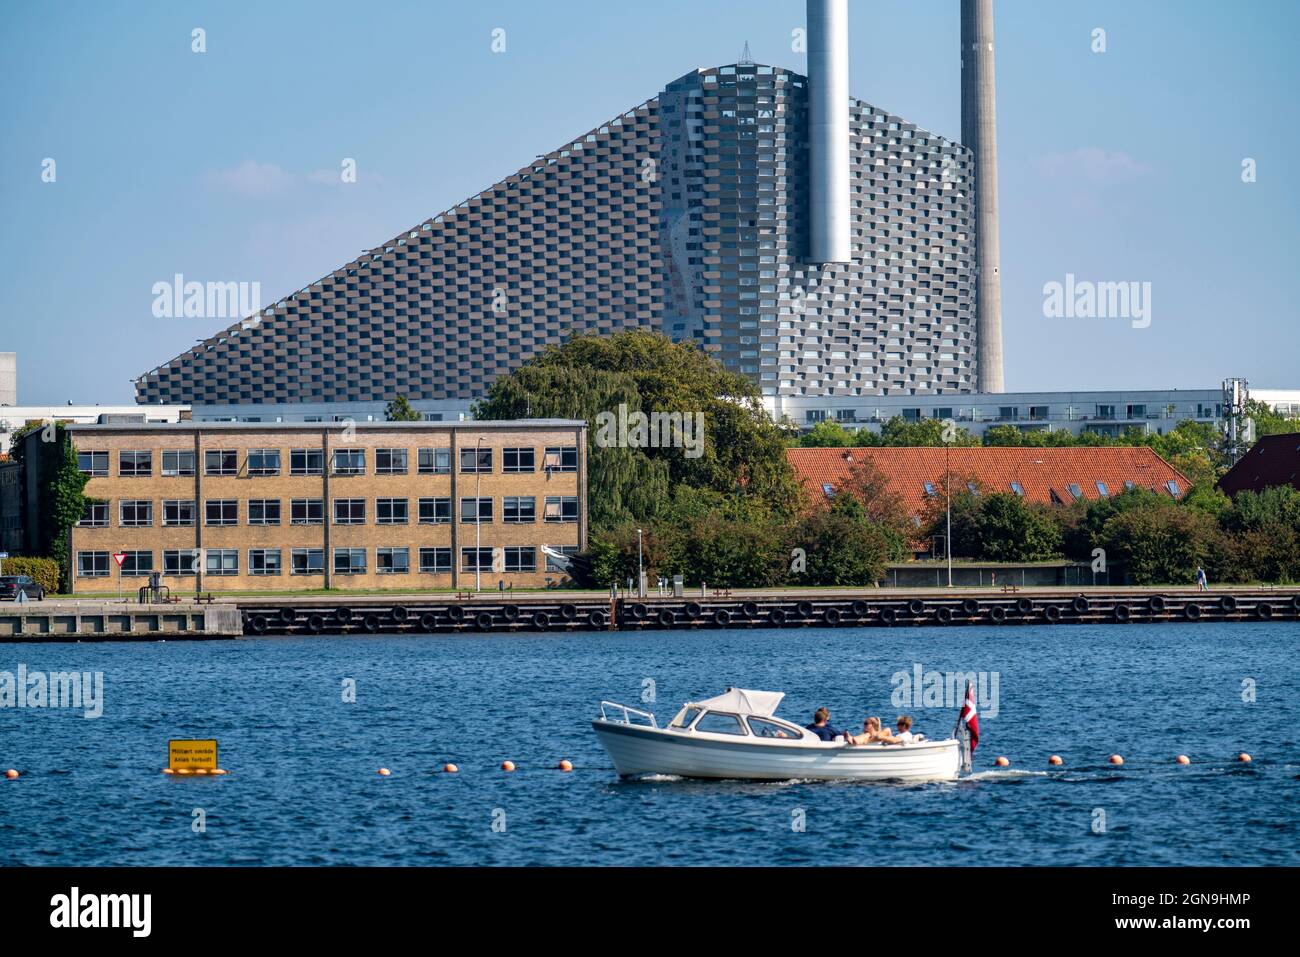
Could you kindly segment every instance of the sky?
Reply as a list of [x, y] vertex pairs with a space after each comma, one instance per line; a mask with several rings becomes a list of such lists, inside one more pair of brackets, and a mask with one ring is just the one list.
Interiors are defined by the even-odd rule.
[[[648, 98], [693, 68], [735, 62], [748, 41], [755, 60], [804, 72], [805, 56], [792, 51], [791, 32], [804, 25], [804, 0], [567, 0], [186, 2], [1, 1], [0, 19], [0, 351], [18, 352], [19, 404], [130, 403], [135, 379], [231, 320], [155, 317], [155, 282], [259, 282], [267, 306]], [[1300, 257], [1300, 59], [1294, 56], [1300, 8], [1295, 0], [995, 0], [1006, 390], [1214, 388], [1227, 376], [1245, 376], [1255, 388], [1300, 388], [1300, 310], [1294, 290]], [[857, 97], [955, 140], [960, 137], [958, 0], [850, 0], [850, 88]], [[1077, 281], [1149, 283], [1149, 319], [1048, 316], [1045, 286]], [[355, 161], [355, 183], [341, 181], [346, 160]], [[202, 29], [205, 52], [194, 52], [194, 29]]]

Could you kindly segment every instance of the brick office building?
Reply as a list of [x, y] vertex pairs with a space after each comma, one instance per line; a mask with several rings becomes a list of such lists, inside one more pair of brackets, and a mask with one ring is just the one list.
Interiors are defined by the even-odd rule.
[[569, 554], [586, 547], [586, 423], [572, 419], [452, 423], [191, 423], [69, 426], [82, 470], [90, 476], [84, 494], [93, 501], [70, 537], [75, 592], [115, 594], [119, 586], [114, 552], [125, 553], [121, 582], [132, 592], [157, 571], [172, 592], [319, 589], [408, 589], [543, 586], [566, 577], [541, 550], [542, 544]]

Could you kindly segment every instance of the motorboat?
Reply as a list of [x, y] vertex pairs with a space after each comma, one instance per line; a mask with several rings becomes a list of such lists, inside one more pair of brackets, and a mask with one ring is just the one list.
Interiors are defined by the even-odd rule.
[[601, 701], [600, 716], [592, 721], [594, 731], [621, 776], [657, 774], [706, 779], [916, 781], [955, 780], [962, 765], [961, 743], [955, 738], [931, 741], [921, 737], [909, 743], [852, 745], [843, 740], [825, 741], [809, 730], [774, 715], [785, 693], [731, 688], [717, 697], [686, 703], [666, 727], [658, 727], [654, 713], [611, 701]]

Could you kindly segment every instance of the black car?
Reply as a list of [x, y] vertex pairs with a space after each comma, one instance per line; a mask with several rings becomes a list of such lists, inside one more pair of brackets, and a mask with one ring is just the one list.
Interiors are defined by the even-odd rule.
[[28, 600], [43, 600], [45, 595], [43, 587], [29, 576], [21, 575], [0, 576], [0, 600], [17, 600], [19, 593], [23, 593]]

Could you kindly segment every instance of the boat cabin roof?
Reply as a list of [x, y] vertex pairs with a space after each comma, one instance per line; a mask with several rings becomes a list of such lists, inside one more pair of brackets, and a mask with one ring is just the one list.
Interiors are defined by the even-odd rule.
[[768, 716], [773, 715], [785, 693], [734, 688], [728, 688], [726, 692], [715, 697], [694, 702], [687, 702], [686, 707], [725, 711], [745, 715]]

